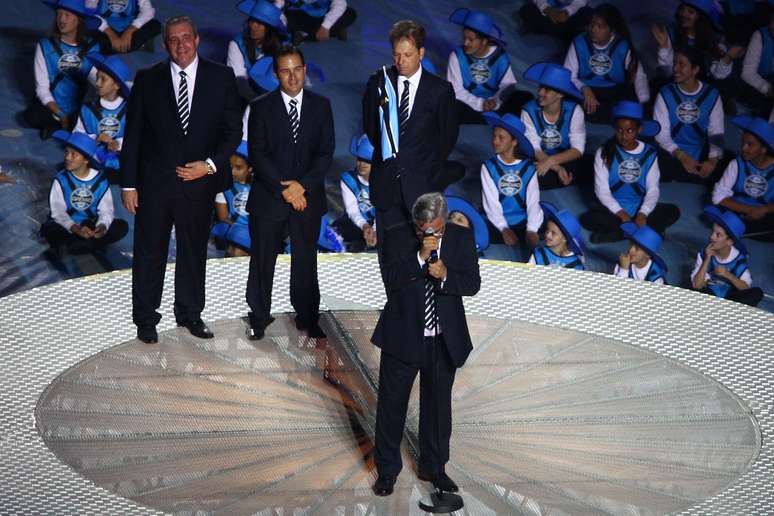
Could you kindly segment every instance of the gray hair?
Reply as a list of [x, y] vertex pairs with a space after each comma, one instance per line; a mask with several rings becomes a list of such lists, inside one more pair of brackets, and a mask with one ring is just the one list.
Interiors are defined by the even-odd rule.
[[415, 223], [422, 224], [428, 223], [439, 217], [446, 221], [448, 214], [448, 208], [447, 201], [441, 192], [431, 192], [422, 195], [416, 200], [412, 208], [412, 217]]
[[186, 23], [190, 25], [194, 36], [198, 36], [198, 30], [192, 18], [186, 15], [178, 15], [167, 19], [165, 22], [163, 34], [164, 36], [164, 40], [166, 41], [169, 30], [171, 26], [179, 24]]

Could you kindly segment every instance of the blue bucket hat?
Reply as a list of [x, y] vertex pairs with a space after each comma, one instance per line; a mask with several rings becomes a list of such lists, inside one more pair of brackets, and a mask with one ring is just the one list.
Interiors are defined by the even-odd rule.
[[554, 63], [542, 62], [531, 65], [525, 72], [523, 76], [525, 80], [531, 81], [547, 87], [553, 89], [582, 101], [584, 99], [583, 95], [572, 82], [570, 70]]
[[478, 251], [482, 251], [489, 247], [489, 233], [486, 221], [478, 211], [467, 201], [461, 197], [453, 196], [445, 196], [447, 201], [448, 209], [449, 213], [454, 212], [459, 212], [466, 216], [470, 222], [473, 230], [476, 244]]
[[524, 153], [531, 160], [534, 156], [534, 150], [530, 142], [525, 136], [525, 128], [524, 124], [518, 116], [508, 113], [501, 116], [494, 112], [485, 112], [482, 115], [488, 124], [493, 127], [501, 127], [510, 133], [518, 142], [518, 149]]
[[374, 148], [367, 136], [368, 135], [363, 134], [360, 136], [354, 136], [352, 137], [349, 149], [351, 154], [362, 161], [371, 162], [373, 157]]
[[53, 9], [64, 9], [83, 17], [92, 18], [96, 18], [97, 10], [86, 6], [85, 0], [44, 0], [42, 2]]
[[97, 142], [85, 133], [81, 132], [75, 132], [71, 133], [65, 130], [60, 129], [52, 133], [53, 138], [62, 143], [67, 147], [72, 147], [84, 155], [95, 168], [101, 168], [101, 164], [99, 154], [99, 147]]
[[645, 250], [651, 259], [666, 271], [668, 267], [658, 253], [663, 241], [662, 237], [654, 230], [648, 226], [639, 226], [632, 221], [623, 223], [620, 227], [628, 239], [632, 241]]
[[580, 223], [573, 213], [565, 209], [559, 210], [556, 206], [549, 202], [541, 201], [540, 205], [546, 217], [557, 225], [564, 235], [571, 251], [578, 255], [583, 255], [584, 251], [584, 244], [582, 239]]
[[93, 62], [94, 66], [111, 76], [115, 80], [119, 86], [121, 94], [124, 98], [128, 98], [131, 90], [131, 70], [119, 56], [115, 55], [107, 57], [98, 53], [89, 53], [86, 57]]
[[703, 211], [704, 215], [712, 222], [717, 224], [724, 228], [729, 237], [733, 239], [735, 247], [743, 253], [747, 254], [747, 249], [742, 239], [746, 230], [746, 226], [740, 217], [733, 212], [728, 210], [723, 210], [716, 206], [707, 206]]
[[[273, 68], [273, 57], [269, 56], [264, 56], [256, 61], [254, 65], [248, 70], [248, 75], [259, 87], [268, 92], [273, 91], [280, 86]], [[306, 63], [307, 71], [307, 80], [311, 76], [313, 76], [322, 83], [325, 82], [325, 75], [320, 67], [307, 61]]]
[[641, 124], [641, 136], [648, 137], [656, 136], [660, 132], [661, 128], [660, 124], [656, 121], [645, 118], [643, 106], [638, 103], [633, 101], [619, 101], [614, 105], [611, 118], [611, 122], [614, 126], [616, 120], [623, 118], [635, 120]]
[[679, 3], [690, 6], [701, 12], [709, 18], [715, 28], [722, 31], [721, 20], [721, 14], [716, 5], [714, 0], [683, 0]]
[[235, 151], [234, 154], [242, 157], [246, 160], [248, 160], [248, 149], [247, 144], [248, 142], [244, 140], [243, 139]]
[[485, 35], [486, 37], [497, 41], [501, 46], [505, 46], [502, 30], [497, 26], [489, 15], [481, 11], [473, 10], [465, 8], [458, 8], [450, 15], [449, 19], [451, 22]]
[[282, 11], [272, 3], [266, 0], [244, 0], [237, 5], [237, 9], [248, 16], [268, 26], [270, 26], [278, 30], [283, 34], [287, 34], [287, 29], [281, 18]]
[[731, 119], [731, 123], [739, 128], [756, 136], [768, 147], [770, 151], [774, 154], [774, 126], [762, 118], [749, 116], [738, 116]]

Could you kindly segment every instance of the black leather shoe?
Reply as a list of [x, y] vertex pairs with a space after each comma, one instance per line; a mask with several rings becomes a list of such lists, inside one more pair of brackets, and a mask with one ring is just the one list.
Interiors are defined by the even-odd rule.
[[206, 339], [210, 339], [214, 337], [214, 335], [204, 322], [200, 319], [197, 320], [184, 323], [178, 323], [178, 326], [187, 328], [192, 335], [199, 338]]
[[246, 333], [249, 340], [254, 341], [261, 340], [265, 335], [265, 328], [261, 327], [248, 327]]
[[376, 496], [388, 496], [392, 494], [394, 489], [394, 485], [396, 481], [396, 477], [388, 477], [379, 475], [377, 479], [372, 488], [373, 491]]
[[304, 323], [296, 316], [295, 321], [296, 328], [300, 331], [306, 332], [310, 338], [315, 338], [320, 339], [327, 338], [327, 335], [322, 329], [316, 321], [313, 325], [308, 325]]
[[438, 475], [431, 473], [420, 468], [417, 475], [420, 480], [432, 482], [436, 489], [446, 492], [458, 492], [459, 489], [455, 482], [443, 471]]
[[158, 335], [155, 326], [137, 326], [137, 338], [144, 343], [149, 344], [153, 344], [158, 342]]

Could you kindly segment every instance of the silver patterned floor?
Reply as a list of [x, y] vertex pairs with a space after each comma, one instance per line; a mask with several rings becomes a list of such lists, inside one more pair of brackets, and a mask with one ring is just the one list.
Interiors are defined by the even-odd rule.
[[[388, 499], [375, 499], [369, 489], [374, 474], [370, 458], [378, 353], [367, 341], [384, 297], [373, 256], [326, 255], [319, 261], [328, 343], [298, 337], [288, 317], [280, 316], [263, 342], [249, 343], [243, 335], [245, 259], [209, 262], [206, 320], [211, 321], [219, 338], [203, 342], [172, 328], [170, 295], [165, 296], [162, 343], [151, 348], [136, 342], [128, 315], [130, 274], [122, 272], [65, 282], [0, 299], [0, 347], [4, 354], [0, 463], [0, 514], [145, 514], [154, 512], [250, 514], [420, 514], [414, 502], [427, 492], [410, 467], [415, 450], [416, 404], [413, 399], [398, 491]], [[454, 387], [455, 426], [449, 470], [462, 487], [468, 514], [771, 514], [774, 510], [774, 448], [771, 443], [774, 395], [774, 315], [681, 289], [633, 282], [599, 274], [497, 263], [482, 263], [483, 292], [465, 303], [476, 348]], [[286, 292], [290, 264], [282, 257], [276, 271], [274, 308], [279, 312], [289, 311]]]

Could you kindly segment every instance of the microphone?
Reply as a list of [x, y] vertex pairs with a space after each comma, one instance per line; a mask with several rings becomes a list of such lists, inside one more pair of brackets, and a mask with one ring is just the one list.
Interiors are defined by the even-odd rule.
[[[432, 250], [429, 257], [428, 262], [429, 263], [433, 263], [437, 262], [438, 258], [438, 255], [437, 250]], [[435, 231], [431, 228], [430, 227], [424, 230], [424, 236], [426, 237], [433, 236], [435, 235]]]

